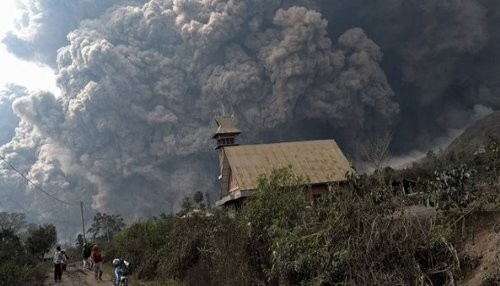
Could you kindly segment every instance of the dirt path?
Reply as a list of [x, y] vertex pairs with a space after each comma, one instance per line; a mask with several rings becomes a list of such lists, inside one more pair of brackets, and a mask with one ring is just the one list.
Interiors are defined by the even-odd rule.
[[91, 270], [83, 270], [79, 263], [74, 262], [68, 264], [67, 269], [62, 276], [62, 283], [54, 284], [53, 274], [52, 272], [47, 274], [47, 277], [44, 284], [46, 286], [52, 285], [65, 286], [105, 286], [113, 286], [112, 279], [110, 273], [104, 272], [102, 276], [102, 281], [96, 281], [94, 277], [94, 272]]
[[478, 265], [458, 284], [461, 286], [473, 286], [480, 285], [486, 278], [491, 277], [500, 273], [500, 216], [497, 216], [492, 219], [479, 231], [474, 240], [467, 243], [465, 249], [470, 256], [478, 259]]

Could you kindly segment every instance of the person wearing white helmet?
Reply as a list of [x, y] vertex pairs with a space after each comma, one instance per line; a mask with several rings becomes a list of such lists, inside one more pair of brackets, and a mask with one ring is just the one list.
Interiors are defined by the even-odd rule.
[[126, 276], [128, 273], [129, 262], [122, 260], [118, 258], [114, 258], [116, 259], [113, 259], [112, 264], [114, 268], [114, 275], [113, 280], [115, 284], [115, 285], [119, 285], [122, 278], [122, 276]]

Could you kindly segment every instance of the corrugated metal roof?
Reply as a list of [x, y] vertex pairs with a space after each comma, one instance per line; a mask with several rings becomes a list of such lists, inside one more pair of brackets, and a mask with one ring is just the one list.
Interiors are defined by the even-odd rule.
[[272, 170], [291, 166], [294, 174], [309, 179], [312, 184], [346, 180], [345, 174], [352, 170], [348, 161], [339, 148], [334, 140], [321, 140], [317, 141], [308, 141], [252, 145], [232, 146], [223, 148], [229, 162], [234, 178], [238, 183], [240, 190], [251, 190], [256, 188], [257, 182], [257, 177], [262, 174], [270, 174]]

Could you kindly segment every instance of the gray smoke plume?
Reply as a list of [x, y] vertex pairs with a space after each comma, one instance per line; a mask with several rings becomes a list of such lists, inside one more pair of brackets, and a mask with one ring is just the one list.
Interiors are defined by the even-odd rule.
[[420, 1], [379, 0], [373, 1], [351, 0], [331, 1], [321, 0], [324, 16], [334, 20], [337, 25], [329, 25], [330, 35], [341, 34], [346, 27], [359, 26], [380, 46], [385, 55], [382, 64], [402, 111], [399, 123], [395, 131], [394, 149], [404, 152], [411, 148], [429, 149], [436, 138], [451, 130], [460, 129], [469, 123], [469, 119], [474, 112], [474, 105], [481, 104], [497, 110], [500, 106], [500, 78], [493, 71], [498, 69], [498, 60], [500, 56], [500, 37], [495, 30], [500, 21], [499, 6], [498, 1], [482, 0]]
[[[275, 127], [286, 122], [330, 116], [352, 122], [354, 130], [362, 130], [365, 111], [380, 115], [380, 124], [385, 125], [399, 110], [390, 98], [393, 94], [378, 63], [382, 56], [377, 46], [358, 29], [347, 31], [339, 40], [339, 46], [334, 48], [326, 33], [327, 23], [318, 12], [301, 7], [277, 10], [268, 16], [268, 8], [279, 8], [279, 3], [234, 1], [205, 3], [197, 1], [152, 1], [141, 7], [128, 6], [109, 11], [99, 19], [82, 22], [80, 27], [69, 34], [70, 45], [58, 50], [59, 83], [65, 93], [61, 99], [60, 110], [65, 115], [63, 120], [57, 117], [58, 111], [54, 110], [54, 124], [42, 132], [61, 131], [50, 136], [63, 146], [68, 146], [74, 154], [74, 163], [98, 178], [99, 194], [94, 197], [94, 206], [99, 209], [112, 208], [124, 191], [132, 200], [131, 206], [155, 210], [163, 207], [170, 212], [184, 195], [197, 190], [209, 192], [213, 190], [212, 180], [217, 175], [206, 173], [207, 164], [216, 170], [217, 161], [207, 161], [213, 127], [210, 120], [218, 113], [220, 104], [231, 106], [238, 115], [243, 130], [256, 130]], [[318, 99], [325, 103], [320, 108], [314, 107]], [[346, 124], [337, 119], [335, 125]], [[144, 194], [144, 185], [151, 189]]]
[[23, 96], [27, 94], [27, 90], [20, 86], [10, 84], [4, 87], [4, 89], [0, 90], [0, 114], [2, 115], [0, 118], [0, 130], [2, 130], [2, 133], [0, 133], [0, 146], [10, 141], [14, 135], [15, 129], [18, 125], [20, 121], [20, 119], [14, 112], [12, 108], [12, 104], [15, 99]]
[[134, 4], [144, 3], [146, 1], [118, 0], [88, 0], [68, 1], [46, 0], [18, 0], [17, 3], [20, 13], [16, 22], [17, 30], [9, 33], [3, 40], [10, 52], [21, 58], [47, 64], [51, 66], [55, 67], [57, 51], [60, 47], [67, 45], [66, 35], [72, 30], [76, 28], [83, 19], [94, 18], [100, 16], [107, 9], [115, 5]]
[[[463, 128], [473, 116], [476, 105], [497, 110], [499, 106], [500, 79], [495, 72], [500, 58], [500, 36], [493, 32], [500, 19], [498, 4], [492, 0], [376, 0], [372, 1], [352, 0], [227, 0], [73, 1], [26, 0], [17, 30], [10, 33], [3, 41], [15, 55], [54, 67], [62, 93], [59, 97], [43, 92], [33, 92], [11, 101], [17, 124], [13, 137], [0, 148], [0, 152], [17, 164], [35, 182], [67, 202], [83, 201], [94, 211], [120, 213], [128, 219], [176, 211], [183, 197], [197, 191], [208, 192], [215, 198], [218, 163], [211, 136], [214, 130], [213, 117], [223, 112], [234, 114], [242, 131], [242, 143], [269, 142], [280, 140], [336, 138], [347, 151], [353, 151], [354, 142], [392, 130], [395, 135], [394, 150], [402, 152], [415, 148], [425, 148], [448, 131]], [[18, 180], [19, 195], [27, 205], [55, 220], [47, 206], [54, 202], [31, 188], [21, 188], [23, 182]], [[5, 175], [15, 176], [2, 164]], [[74, 207], [65, 205], [68, 213]]]

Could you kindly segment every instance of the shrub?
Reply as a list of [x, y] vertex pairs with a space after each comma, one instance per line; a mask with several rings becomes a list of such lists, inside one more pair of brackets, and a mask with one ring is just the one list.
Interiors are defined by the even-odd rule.
[[43, 283], [45, 273], [42, 268], [40, 263], [32, 257], [27, 255], [26, 251], [19, 238], [11, 229], [5, 229], [0, 232], [0, 280], [2, 285], [42, 285]]

